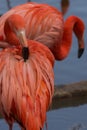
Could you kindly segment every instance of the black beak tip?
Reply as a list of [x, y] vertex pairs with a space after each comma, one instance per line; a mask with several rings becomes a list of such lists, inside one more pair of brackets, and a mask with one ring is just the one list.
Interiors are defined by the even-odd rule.
[[78, 57], [79, 59], [82, 55], [84, 51], [84, 48], [80, 48], [82, 49], [79, 49], [78, 53]]
[[26, 62], [26, 61], [29, 57], [29, 48], [27, 47], [23, 47], [22, 50], [22, 55], [24, 59], [24, 62]]

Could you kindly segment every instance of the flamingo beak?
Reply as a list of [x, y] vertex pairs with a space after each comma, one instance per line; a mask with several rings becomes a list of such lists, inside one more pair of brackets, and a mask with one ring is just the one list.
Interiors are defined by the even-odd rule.
[[79, 59], [82, 55], [84, 51], [84, 48], [80, 48], [78, 51], [78, 57]]
[[83, 55], [84, 49], [84, 41], [83, 37], [80, 39], [78, 39], [79, 47], [78, 54], [78, 58], [79, 58]]
[[26, 37], [25, 30], [18, 30], [20, 31], [16, 31], [16, 33], [21, 45], [24, 47], [28, 47], [27, 38]]
[[22, 55], [24, 59], [25, 62], [28, 58], [29, 56], [29, 51], [28, 44], [25, 32], [25, 30], [18, 30], [20, 31], [16, 31], [16, 34], [19, 40], [19, 41], [23, 48], [22, 49]]
[[29, 48], [27, 47], [23, 47], [22, 50], [22, 55], [24, 59], [25, 63], [26, 61], [29, 57]]

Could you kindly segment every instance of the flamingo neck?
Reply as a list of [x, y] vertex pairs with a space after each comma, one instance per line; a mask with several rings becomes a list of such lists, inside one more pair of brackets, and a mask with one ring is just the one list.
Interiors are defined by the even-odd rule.
[[74, 16], [69, 16], [71, 17], [68, 17], [64, 24], [64, 28], [63, 37], [61, 42], [55, 45], [54, 50], [53, 52], [56, 59], [57, 60], [61, 60], [65, 59], [68, 55], [72, 44], [72, 36], [73, 30], [78, 40], [79, 49], [80, 48], [84, 48], [84, 42], [83, 38], [84, 28], [84, 24], [78, 17]]
[[12, 45], [18, 45], [19, 43], [19, 41], [15, 34], [12, 30], [7, 22], [6, 23], [4, 27], [4, 31], [6, 39], [7, 42]]

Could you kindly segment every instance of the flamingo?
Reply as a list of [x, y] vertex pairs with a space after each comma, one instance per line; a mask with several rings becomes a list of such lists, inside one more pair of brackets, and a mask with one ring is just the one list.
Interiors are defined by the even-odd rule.
[[[19, 14], [24, 18], [26, 25], [25, 29], [27, 38], [30, 40], [34, 40], [39, 42], [47, 46], [52, 52], [56, 60], [61, 60], [65, 59], [68, 55], [72, 44], [72, 34], [74, 30], [74, 32], [77, 38], [78, 42], [78, 57], [79, 59], [82, 55], [84, 50], [84, 32], [85, 26], [83, 21], [79, 17], [75, 16], [69, 16], [64, 22], [62, 14], [58, 9], [47, 4], [40, 4], [32, 2], [31, 2], [17, 6], [13, 8], [2, 16], [0, 19], [0, 36], [3, 37], [4, 40], [3, 41], [8, 42], [8, 40], [10, 45], [14, 45], [18, 43], [18, 39], [11, 31], [12, 30], [5, 31], [4, 28], [4, 24], [6, 20], [10, 15], [14, 13]], [[6, 44], [3, 43], [3, 47], [1, 43], [0, 47], [4, 48]], [[0, 40], [2, 41], [2, 39]], [[16, 40], [17, 42], [15, 42]]]
[[[49, 49], [49, 48], [42, 44], [36, 41], [32, 40], [27, 40], [25, 33], [25, 24], [24, 20], [21, 15], [16, 14], [12, 14], [14, 15], [9, 16], [6, 21], [5, 24], [7, 24], [8, 23], [10, 28], [14, 33], [19, 40], [18, 45], [13, 47], [13, 46], [8, 47], [0, 51], [0, 110], [3, 116], [9, 125], [9, 130], [12, 130], [12, 127], [15, 120], [21, 127], [21, 130], [41, 130], [43, 127], [46, 120], [46, 111], [48, 110], [49, 106], [51, 103], [54, 90], [54, 78], [53, 67], [55, 59], [52, 53]], [[23, 54], [23, 48], [28, 48], [29, 55], [26, 50], [24, 51], [25, 57]], [[28, 55], [26, 58], [27, 53]]]

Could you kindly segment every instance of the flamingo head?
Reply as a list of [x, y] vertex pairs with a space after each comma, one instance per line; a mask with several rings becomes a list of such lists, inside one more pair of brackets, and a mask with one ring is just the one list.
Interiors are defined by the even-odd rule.
[[22, 48], [22, 55], [25, 61], [26, 61], [26, 58], [27, 60], [29, 55], [28, 42], [26, 37], [25, 28], [25, 22], [22, 16], [21, 16], [17, 14], [12, 14], [12, 15], [8, 17], [5, 23], [5, 26], [9, 25], [8, 26], [13, 33], [15, 34], [18, 39], [20, 44], [21, 44]]

